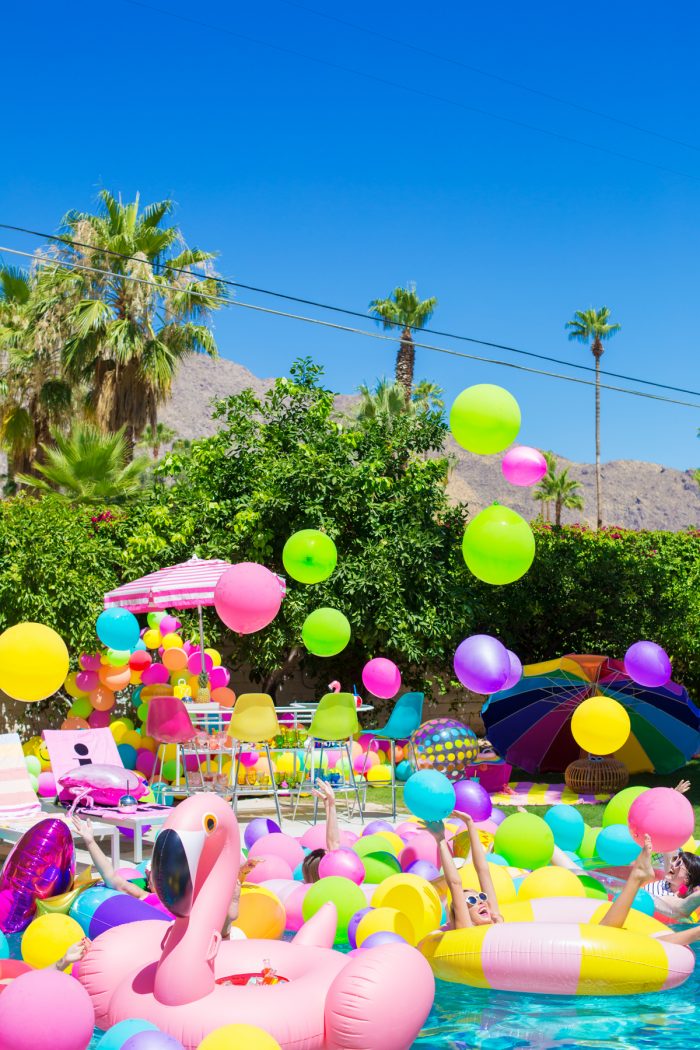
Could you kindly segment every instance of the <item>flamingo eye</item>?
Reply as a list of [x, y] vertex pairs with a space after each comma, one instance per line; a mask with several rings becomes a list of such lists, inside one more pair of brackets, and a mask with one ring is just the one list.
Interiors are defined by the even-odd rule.
[[218, 824], [217, 819], [213, 814], [207, 814], [203, 819], [204, 830], [209, 834], [213, 833], [216, 829]]

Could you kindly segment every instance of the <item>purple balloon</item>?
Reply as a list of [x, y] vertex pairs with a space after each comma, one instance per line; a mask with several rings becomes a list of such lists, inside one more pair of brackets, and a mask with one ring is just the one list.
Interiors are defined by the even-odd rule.
[[14, 933], [25, 929], [34, 917], [37, 899], [44, 899], [64, 893], [71, 887], [75, 870], [74, 847], [70, 831], [63, 821], [53, 818], [42, 820], [26, 831], [10, 852], [0, 875], [0, 930], [4, 933]]
[[508, 676], [502, 687], [503, 691], [513, 688], [521, 679], [523, 672], [522, 664], [517, 655], [510, 650], [506, 650], [510, 664], [510, 668]]
[[642, 640], [635, 643], [627, 650], [624, 659], [625, 670], [632, 680], [639, 684], [648, 688], [656, 688], [666, 685], [672, 677], [672, 665], [666, 652], [657, 643]]
[[407, 943], [403, 937], [391, 931], [377, 931], [366, 938], [361, 947], [362, 950], [369, 949], [387, 944], [405, 944]]
[[365, 836], [383, 832], [393, 832], [394, 830], [393, 826], [388, 822], [380, 819], [381, 820], [375, 820], [369, 823], [363, 830], [362, 835]]
[[184, 1050], [183, 1044], [173, 1037], [162, 1031], [147, 1030], [136, 1033], [126, 1040], [120, 1050]]
[[276, 822], [268, 818], [263, 817], [259, 817], [252, 820], [247, 826], [244, 835], [244, 842], [247, 849], [250, 849], [258, 839], [262, 838], [269, 834], [280, 833], [281, 829]]
[[416, 860], [407, 868], [407, 873], [416, 875], [428, 881], [432, 881], [439, 877], [440, 873], [439, 869], [429, 861], [421, 860]]
[[507, 651], [500, 641], [488, 635], [473, 635], [461, 642], [454, 655], [454, 667], [457, 677], [464, 686], [474, 692], [486, 695], [501, 691], [510, 673], [511, 666]]
[[368, 906], [359, 910], [352, 916], [348, 925], [348, 941], [352, 949], [357, 948], [356, 937], [358, 927], [363, 917], [374, 909]]
[[493, 808], [490, 796], [476, 779], [460, 780], [453, 784], [456, 797], [455, 810], [470, 815], [475, 822], [479, 823], [490, 818]]
[[496, 807], [495, 806], [492, 810], [490, 818], [489, 818], [494, 824], [499, 825], [506, 819], [506, 815], [503, 810]]

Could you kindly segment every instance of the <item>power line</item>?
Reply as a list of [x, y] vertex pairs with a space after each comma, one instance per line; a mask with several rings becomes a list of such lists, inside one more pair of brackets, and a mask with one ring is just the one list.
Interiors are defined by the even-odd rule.
[[[227, 306], [247, 309], [259, 313], [300, 321], [328, 329], [344, 332], [386, 342], [395, 343], [394, 337], [341, 324], [270, 308], [204, 292], [196, 292], [197, 297]], [[111, 271], [99, 268], [55, 259], [38, 257], [34, 254], [0, 245], [0, 253], [5, 252], [14, 255], [32, 259], [40, 264], [70, 271], [78, 271], [97, 274], [121, 281], [126, 281], [155, 288], [161, 294], [182, 294], [182, 289], [172, 288], [147, 279], [122, 274], [116, 275]], [[473, 355], [452, 349], [414, 340], [415, 347], [441, 353], [458, 358], [504, 367], [523, 372], [592, 387], [597, 384], [593, 381], [532, 368], [515, 363]], [[686, 402], [647, 392], [601, 383], [600, 388], [605, 390], [700, 410], [700, 404]]]
[[[214, 280], [218, 283], [341, 314], [367, 320], [371, 319], [366, 313], [245, 283], [222, 277], [209, 275], [178, 267], [169, 267], [172, 271], [190, 277], [195, 277], [202, 281]], [[498, 343], [447, 331], [425, 327], [417, 330], [433, 335], [505, 351], [591, 373], [597, 372], [593, 367]], [[153, 262], [110, 249], [99, 247], [71, 239], [64, 235], [54, 235], [15, 225], [0, 223], [1, 228], [67, 244], [121, 259], [155, 267]], [[606, 371], [606, 376], [674, 392], [700, 397], [700, 391], [693, 390], [629, 375]], [[403, 326], [396, 324], [397, 330]]]
[[350, 28], [425, 56], [454, 66], [517, 89], [611, 122], [627, 128], [700, 153], [700, 146], [670, 136], [655, 130], [633, 123], [573, 101], [513, 80], [491, 71], [480, 68], [448, 55], [436, 52], [408, 41], [396, 38], [386, 33], [310, 7], [295, 0], [277, 0], [279, 2], [307, 13]]
[[694, 181], [700, 181], [700, 177], [614, 150], [602, 145], [586, 141], [464, 103], [458, 100], [395, 81], [323, 58], [236, 31], [226, 27], [145, 3], [141, 0], [123, 0], [121, 1], [159, 15], [173, 18], [263, 47], [374, 82], [438, 102], [450, 105], [469, 112], [554, 138], [564, 142], [585, 148]]

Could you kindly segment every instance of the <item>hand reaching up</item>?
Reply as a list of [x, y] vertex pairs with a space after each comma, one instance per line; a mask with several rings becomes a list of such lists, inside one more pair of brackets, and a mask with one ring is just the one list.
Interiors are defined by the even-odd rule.
[[313, 795], [323, 802], [326, 810], [335, 806], [335, 795], [332, 786], [327, 782], [323, 780], [317, 780], [313, 789]]

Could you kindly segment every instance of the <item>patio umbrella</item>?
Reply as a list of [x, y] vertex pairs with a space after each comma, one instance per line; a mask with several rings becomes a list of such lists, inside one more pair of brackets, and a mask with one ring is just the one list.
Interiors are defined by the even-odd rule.
[[681, 685], [671, 681], [661, 688], [646, 688], [635, 683], [626, 673], [622, 661], [591, 655], [568, 655], [558, 660], [524, 666], [522, 679], [512, 689], [493, 694], [485, 704], [482, 713], [488, 737], [498, 752], [509, 762], [532, 773], [543, 771], [564, 771], [569, 764], [580, 757], [580, 750], [571, 733], [571, 718], [577, 707], [587, 698], [600, 695], [614, 698], [626, 708], [631, 720], [630, 738], [614, 757], [622, 761], [632, 773], [647, 771], [669, 773], [685, 765], [700, 746], [700, 712]]

